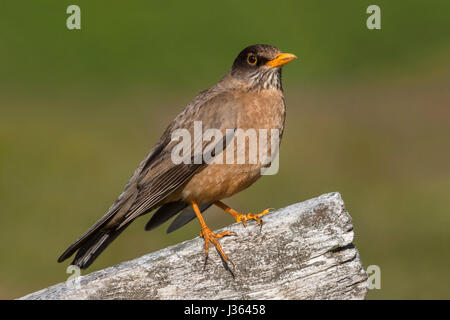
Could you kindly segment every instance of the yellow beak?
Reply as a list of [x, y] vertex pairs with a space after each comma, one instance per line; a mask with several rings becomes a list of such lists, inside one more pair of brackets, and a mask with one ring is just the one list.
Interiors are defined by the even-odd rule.
[[279, 53], [274, 59], [267, 62], [266, 65], [270, 66], [271, 68], [283, 66], [284, 65], [295, 59], [297, 59], [297, 56], [293, 54], [287, 53]]

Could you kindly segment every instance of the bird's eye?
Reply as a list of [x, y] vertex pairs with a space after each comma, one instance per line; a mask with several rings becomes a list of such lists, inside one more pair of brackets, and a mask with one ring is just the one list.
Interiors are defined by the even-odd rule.
[[251, 65], [256, 65], [257, 61], [257, 57], [253, 54], [250, 53], [247, 58], [247, 62]]

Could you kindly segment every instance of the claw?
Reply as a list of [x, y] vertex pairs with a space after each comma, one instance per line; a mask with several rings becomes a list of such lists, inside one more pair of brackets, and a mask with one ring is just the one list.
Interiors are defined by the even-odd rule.
[[223, 250], [220, 244], [216, 239], [223, 238], [221, 237], [235, 235], [237, 234], [235, 232], [227, 231], [219, 233], [213, 233], [209, 227], [206, 226], [201, 229], [200, 234], [204, 239], [205, 243], [205, 256], [204, 269], [206, 266], [208, 259], [209, 247], [209, 243], [212, 243], [215, 247], [221, 259], [225, 269], [229, 271], [232, 275], [234, 279], [233, 271], [228, 267], [228, 263], [232, 264], [234, 271], [234, 266], [233, 262], [229, 259]]
[[247, 213], [249, 214], [239, 214], [235, 215], [235, 218], [236, 222], [242, 222], [245, 228], [247, 225], [247, 221], [250, 220], [256, 220], [257, 224], [262, 227], [262, 220], [260, 217], [270, 212], [271, 209], [273, 209], [273, 208], [269, 208], [257, 214]]
[[205, 223], [200, 210], [196, 201], [191, 201], [192, 207], [198, 219], [201, 226], [200, 236], [204, 237], [205, 245], [205, 257], [204, 268], [206, 268], [207, 260], [208, 262], [209, 244], [210, 242], [214, 245], [221, 259], [225, 269], [229, 271], [232, 275], [234, 279], [233, 271], [228, 268], [228, 262], [232, 264], [234, 270], [234, 265], [232, 261], [228, 259], [220, 244], [216, 239], [221, 238], [225, 236], [236, 235], [236, 233], [229, 231], [222, 232], [217, 234], [212, 232], [210, 228]]

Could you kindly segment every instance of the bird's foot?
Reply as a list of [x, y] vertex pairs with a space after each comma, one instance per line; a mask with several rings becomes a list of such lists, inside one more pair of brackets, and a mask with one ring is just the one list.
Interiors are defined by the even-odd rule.
[[256, 220], [257, 224], [262, 227], [262, 221], [260, 217], [270, 212], [273, 208], [269, 208], [257, 214], [247, 213], [249, 214], [241, 214], [220, 201], [216, 201], [214, 204], [231, 215], [235, 218], [236, 222], [242, 222], [245, 228], [247, 225], [247, 221], [250, 220]]
[[229, 271], [232, 275], [234, 277], [233, 271], [229, 269], [228, 264], [229, 263], [234, 267], [233, 263], [227, 256], [223, 250], [220, 244], [216, 239], [223, 238], [221, 237], [227, 236], [236, 235], [236, 233], [229, 231], [222, 232], [220, 233], [216, 233], [212, 232], [210, 228], [205, 225], [200, 231], [200, 235], [204, 238], [205, 244], [205, 261], [204, 266], [206, 267], [207, 262], [208, 258], [209, 248], [209, 244], [212, 243], [215, 247], [221, 259], [225, 269]]
[[242, 222], [245, 228], [247, 225], [247, 221], [250, 220], [256, 220], [256, 221], [259, 226], [262, 226], [262, 221], [260, 217], [270, 212], [271, 209], [272, 211], [272, 208], [269, 208], [257, 214], [247, 213], [249, 214], [238, 214], [234, 216], [237, 223]]

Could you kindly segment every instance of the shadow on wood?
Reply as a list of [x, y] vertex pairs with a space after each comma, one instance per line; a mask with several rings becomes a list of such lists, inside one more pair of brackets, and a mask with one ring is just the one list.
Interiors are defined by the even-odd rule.
[[199, 237], [106, 269], [80, 277], [79, 286], [69, 286], [64, 282], [28, 295], [20, 299], [364, 299], [368, 290], [367, 275], [362, 266], [358, 252], [352, 243], [354, 237], [352, 219], [345, 209], [343, 201], [339, 193], [330, 193], [269, 213], [263, 217], [264, 224], [262, 230], [254, 222], [245, 228], [240, 224], [235, 224], [223, 229], [236, 232], [237, 236], [222, 238], [221, 243], [235, 265], [235, 279], [225, 270], [215, 250], [210, 250], [210, 257], [204, 270], [204, 241]]

